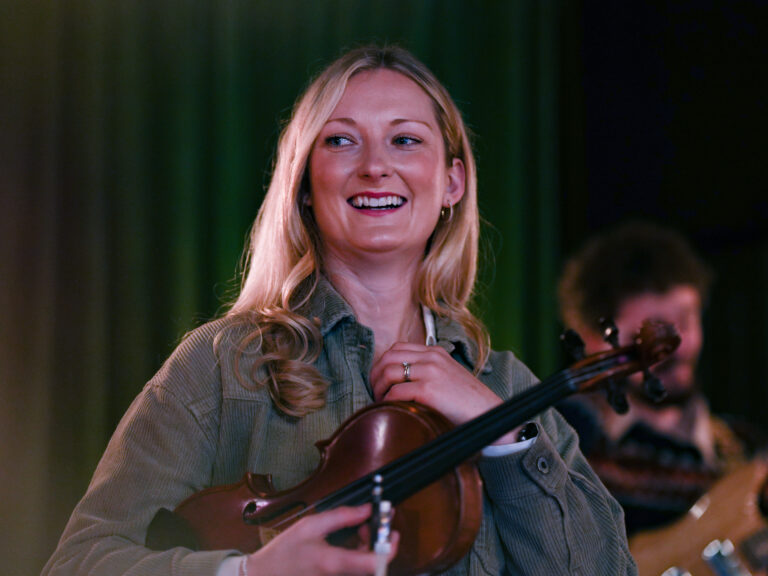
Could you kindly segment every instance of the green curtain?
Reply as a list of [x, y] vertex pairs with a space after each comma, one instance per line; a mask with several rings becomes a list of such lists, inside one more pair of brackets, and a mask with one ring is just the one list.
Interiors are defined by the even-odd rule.
[[452, 92], [475, 135], [488, 264], [483, 270], [478, 304], [497, 348], [511, 348], [539, 373], [552, 371], [556, 360], [556, 319], [553, 287], [558, 263], [557, 149], [558, 3], [536, 0], [469, 2], [462, 0], [272, 1], [123, 2], [95, 0], [1, 0], [0, 5], [0, 415], [0, 509], [2, 570], [9, 574], [37, 574], [56, 543], [71, 510], [84, 491], [119, 417], [186, 331], [217, 314], [237, 289], [235, 277], [245, 237], [262, 199], [281, 122], [309, 77], [345, 47], [372, 41], [403, 44], [425, 61]]

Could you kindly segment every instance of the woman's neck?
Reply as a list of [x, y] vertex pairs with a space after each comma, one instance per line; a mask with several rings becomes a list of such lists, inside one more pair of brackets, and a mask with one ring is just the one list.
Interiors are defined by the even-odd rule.
[[351, 267], [338, 260], [326, 259], [324, 272], [336, 289], [352, 307], [359, 322], [373, 330], [375, 345], [374, 358], [377, 359], [396, 342], [425, 343], [426, 336], [421, 307], [414, 297], [414, 284], [417, 266], [394, 265], [387, 268], [380, 266], [364, 268], [359, 266]]

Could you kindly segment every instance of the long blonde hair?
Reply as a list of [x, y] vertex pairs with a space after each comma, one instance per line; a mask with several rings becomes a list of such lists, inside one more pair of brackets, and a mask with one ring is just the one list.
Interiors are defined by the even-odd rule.
[[453, 215], [448, 221], [440, 220], [433, 234], [417, 275], [416, 296], [419, 302], [438, 314], [459, 321], [476, 347], [476, 371], [480, 370], [488, 356], [490, 345], [488, 334], [482, 323], [468, 310], [476, 279], [479, 232], [476, 167], [467, 131], [459, 111], [449, 94], [427, 67], [406, 50], [395, 46], [366, 46], [349, 51], [325, 68], [296, 102], [290, 121], [281, 132], [273, 175], [264, 200], [252, 228], [241, 291], [227, 315], [246, 318], [257, 326], [243, 344], [257, 342], [262, 353], [251, 374], [257, 385], [267, 386], [275, 405], [287, 415], [302, 416], [323, 406], [327, 384], [312, 364], [319, 354], [322, 343], [319, 328], [309, 319], [297, 312], [312, 295], [322, 266], [317, 228], [311, 211], [304, 202], [308, 192], [307, 165], [314, 141], [340, 100], [351, 77], [362, 71], [384, 68], [397, 71], [415, 82], [431, 97], [444, 140], [448, 162], [458, 157], [465, 164], [466, 186], [464, 197], [453, 208]]

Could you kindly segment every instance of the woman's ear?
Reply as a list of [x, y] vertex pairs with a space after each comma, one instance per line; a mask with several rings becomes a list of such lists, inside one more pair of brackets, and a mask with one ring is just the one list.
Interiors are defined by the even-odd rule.
[[459, 158], [454, 158], [450, 166], [447, 171], [448, 183], [443, 204], [452, 206], [457, 204], [461, 199], [465, 193], [466, 179], [465, 169], [463, 161]]
[[308, 188], [301, 187], [303, 188], [300, 192], [300, 203], [304, 206], [312, 206], [312, 201], [311, 194]]

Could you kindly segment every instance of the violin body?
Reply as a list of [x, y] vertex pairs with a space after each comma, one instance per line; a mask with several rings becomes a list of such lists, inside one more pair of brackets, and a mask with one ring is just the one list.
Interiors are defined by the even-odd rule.
[[[436, 411], [422, 405], [409, 402], [386, 402], [369, 406], [351, 416], [330, 438], [317, 444], [322, 456], [319, 465], [313, 474], [300, 484], [288, 490], [275, 491], [269, 476], [249, 473], [237, 484], [215, 487], [198, 492], [180, 504], [173, 513], [185, 520], [194, 531], [199, 549], [221, 549], [234, 548], [246, 553], [255, 551], [310, 510], [312, 504], [399, 457], [407, 454], [452, 428], [448, 420]], [[476, 466], [470, 461], [460, 465], [440, 479], [397, 504], [392, 526], [401, 534], [398, 554], [390, 566], [389, 574], [403, 576], [447, 569], [469, 551], [479, 529], [482, 513], [482, 485]]]

